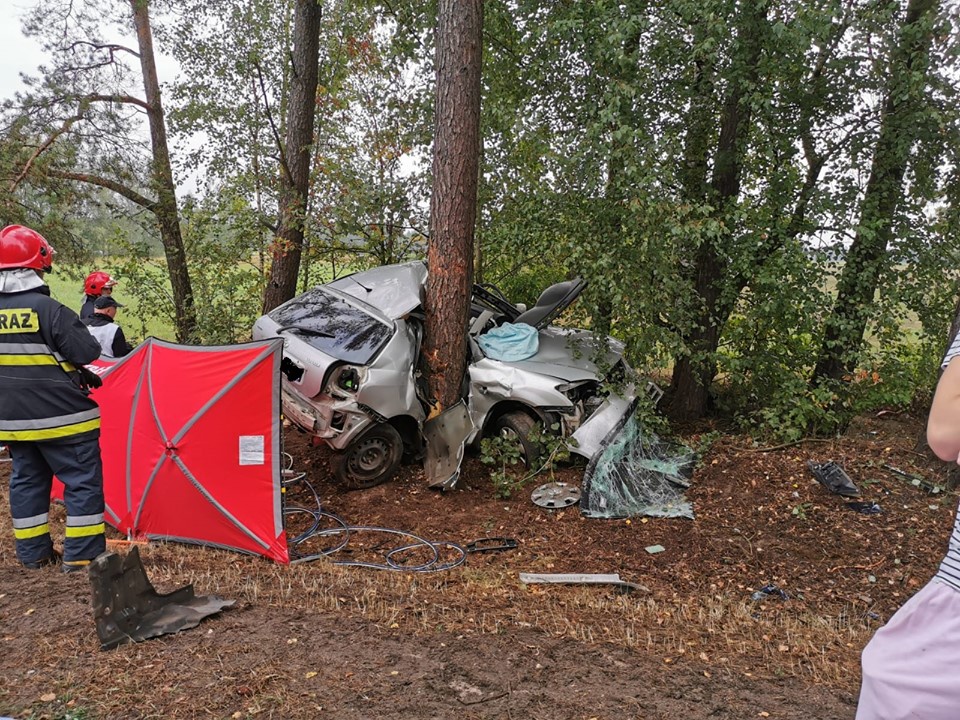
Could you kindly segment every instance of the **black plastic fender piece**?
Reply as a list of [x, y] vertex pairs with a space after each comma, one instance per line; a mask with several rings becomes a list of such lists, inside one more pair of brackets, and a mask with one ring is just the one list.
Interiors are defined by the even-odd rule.
[[106, 650], [128, 642], [138, 642], [165, 634], [171, 634], [197, 625], [203, 619], [234, 605], [235, 600], [225, 600], [215, 596], [195, 596], [192, 584], [166, 594], [157, 593], [147, 577], [137, 548], [133, 547], [127, 555], [123, 556], [110, 552], [102, 554], [92, 561], [88, 571], [93, 593], [94, 618], [102, 649]]

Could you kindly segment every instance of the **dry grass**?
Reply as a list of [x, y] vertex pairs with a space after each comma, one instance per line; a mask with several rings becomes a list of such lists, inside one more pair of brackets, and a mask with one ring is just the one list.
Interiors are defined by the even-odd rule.
[[848, 687], [850, 678], [858, 676], [860, 651], [872, 632], [852, 609], [837, 616], [820, 616], [799, 602], [780, 606], [773, 600], [759, 603], [720, 594], [701, 597], [655, 597], [646, 593], [618, 594], [607, 588], [522, 585], [515, 574], [496, 569], [464, 567], [440, 574], [415, 574], [340, 567], [324, 560], [290, 566], [280, 566], [218, 550], [155, 542], [140, 551], [150, 578], [161, 592], [192, 582], [200, 593], [229, 597], [245, 603], [360, 618], [380, 627], [416, 634], [446, 631], [458, 634], [506, 634], [513, 628], [532, 628], [553, 636], [563, 636], [591, 643], [613, 643], [649, 652], [669, 664], [682, 659], [700, 662], [716, 672], [761, 673], [774, 677], [793, 676], [838, 687]]

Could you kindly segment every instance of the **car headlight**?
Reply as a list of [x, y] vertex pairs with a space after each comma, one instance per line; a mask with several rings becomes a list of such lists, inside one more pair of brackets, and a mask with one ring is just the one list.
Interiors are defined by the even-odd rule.
[[348, 365], [343, 365], [335, 369], [332, 373], [327, 386], [327, 393], [331, 395], [341, 395], [344, 393], [348, 393], [352, 394], [358, 391], [366, 378], [366, 368]]

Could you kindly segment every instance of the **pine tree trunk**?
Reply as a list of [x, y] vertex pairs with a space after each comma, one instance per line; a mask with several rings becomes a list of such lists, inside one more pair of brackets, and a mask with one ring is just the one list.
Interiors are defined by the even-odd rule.
[[432, 168], [433, 182], [430, 209], [430, 236], [428, 250], [427, 318], [424, 354], [429, 367], [429, 390], [441, 409], [446, 409], [459, 401], [466, 364], [466, 331], [472, 282], [473, 242], [476, 222], [479, 151], [480, 83], [482, 55], [482, 0], [439, 0], [436, 40], [436, 111]]

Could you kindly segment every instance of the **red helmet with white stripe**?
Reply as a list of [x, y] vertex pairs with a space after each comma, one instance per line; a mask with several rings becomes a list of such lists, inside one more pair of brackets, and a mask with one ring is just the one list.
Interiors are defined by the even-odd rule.
[[101, 271], [92, 271], [86, 278], [84, 282], [84, 292], [89, 296], [99, 297], [104, 289], [112, 289], [117, 283], [108, 273]]

